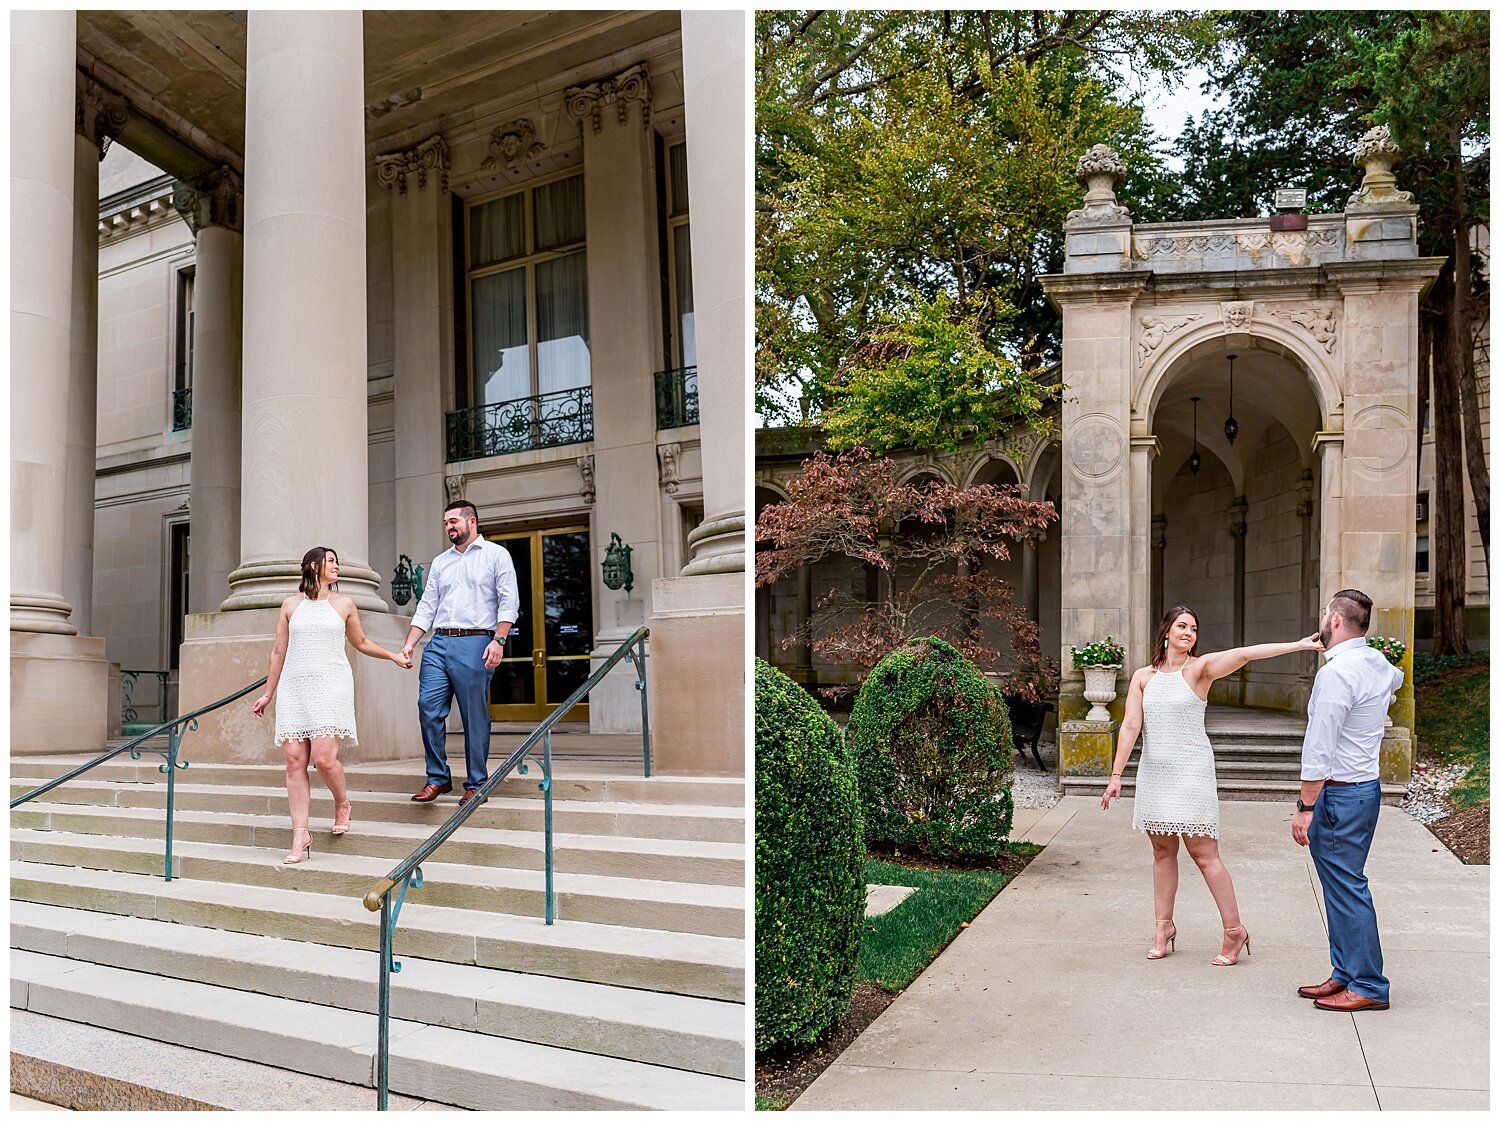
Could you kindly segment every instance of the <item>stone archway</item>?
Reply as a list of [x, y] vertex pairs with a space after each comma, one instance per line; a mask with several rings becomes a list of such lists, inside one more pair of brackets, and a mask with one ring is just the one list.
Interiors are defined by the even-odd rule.
[[[1113, 192], [1126, 170], [1114, 151], [1099, 144], [1080, 161], [1078, 175], [1090, 187], [1083, 206], [1065, 224], [1064, 271], [1042, 279], [1062, 318], [1063, 443], [1060, 650], [1112, 635], [1127, 648], [1126, 673], [1148, 662], [1154, 603], [1166, 590], [1152, 587], [1152, 546], [1170, 543], [1171, 523], [1153, 525], [1181, 472], [1182, 388], [1211, 384], [1212, 361], [1233, 352], [1248, 359], [1237, 382], [1236, 412], [1244, 409], [1251, 428], [1231, 448], [1221, 433], [1208, 452], [1239, 510], [1225, 510], [1232, 530], [1241, 514], [1248, 520], [1252, 492], [1266, 509], [1290, 505], [1294, 520], [1316, 486], [1318, 603], [1342, 587], [1360, 587], [1376, 602], [1370, 631], [1413, 642], [1415, 569], [1417, 305], [1443, 262], [1417, 256], [1417, 209], [1387, 170], [1396, 154], [1387, 132], [1376, 128], [1362, 139], [1356, 156], [1367, 172], [1344, 212], [1273, 221], [1260, 218], [1136, 225]], [[1060, 703], [1060, 766], [1079, 774], [1106, 774], [1113, 746], [1112, 726], [1086, 724], [1081, 675], [1065, 661]], [[1398, 783], [1409, 778], [1413, 698], [1409, 675], [1391, 710], [1397, 727], [1383, 751], [1383, 778]], [[1297, 698], [1285, 689], [1280, 701], [1290, 708]], [[1238, 634], [1230, 618], [1226, 641]]]

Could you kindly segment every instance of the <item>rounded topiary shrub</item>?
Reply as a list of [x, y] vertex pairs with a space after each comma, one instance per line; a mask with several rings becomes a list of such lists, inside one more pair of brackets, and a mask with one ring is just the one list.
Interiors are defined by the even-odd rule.
[[859, 806], [852, 759], [841, 729], [801, 687], [759, 658], [755, 664], [755, 1028], [757, 1052], [784, 1043], [810, 1043], [845, 1015], [849, 1006], [860, 948], [865, 891]]
[[916, 638], [887, 656], [871, 671], [856, 699], [848, 728], [857, 766], [866, 840], [941, 857], [996, 855], [1010, 832], [1012, 821], [1013, 738], [1009, 719], [1000, 695], [959, 651], [939, 638]]

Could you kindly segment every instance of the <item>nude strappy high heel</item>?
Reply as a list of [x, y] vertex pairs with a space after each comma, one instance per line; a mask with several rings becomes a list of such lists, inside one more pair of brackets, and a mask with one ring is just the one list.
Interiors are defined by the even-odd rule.
[[[348, 832], [352, 819], [352, 801], [346, 800], [336, 804], [335, 811], [334, 823], [330, 831], [332, 835], [341, 835]], [[344, 818], [340, 822], [340, 813], [344, 813]]]
[[[283, 860], [283, 865], [292, 865], [301, 863], [305, 858], [310, 862], [312, 843], [310, 830], [297, 830], [293, 829], [293, 848]], [[296, 832], [308, 832], [308, 840], [300, 847], [296, 843]]]
[[1166, 949], [1159, 951], [1153, 946], [1146, 954], [1147, 960], [1157, 960], [1163, 958], [1170, 952], [1175, 952], [1175, 945], [1176, 927], [1172, 919], [1156, 919], [1157, 925], [1166, 924], [1171, 925], [1172, 933], [1167, 939], [1170, 950]]
[[[1218, 966], [1232, 966], [1237, 964], [1240, 950], [1236, 950], [1234, 958], [1221, 953], [1213, 958], [1211, 964]], [[1225, 934], [1231, 934], [1236, 931], [1241, 931], [1246, 935], [1241, 948], [1248, 957], [1250, 953], [1250, 934], [1243, 926], [1225, 928]]]

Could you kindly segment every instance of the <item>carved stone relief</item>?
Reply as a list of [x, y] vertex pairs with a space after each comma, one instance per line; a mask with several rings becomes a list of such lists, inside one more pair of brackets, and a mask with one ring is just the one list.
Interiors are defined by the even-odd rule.
[[1148, 358], [1156, 351], [1167, 336], [1183, 327], [1204, 317], [1200, 312], [1182, 315], [1147, 316], [1142, 319], [1142, 328], [1139, 340], [1139, 365], [1143, 367]]
[[1296, 323], [1309, 331], [1316, 342], [1324, 348], [1327, 353], [1332, 354], [1337, 342], [1337, 314], [1333, 309], [1312, 307], [1310, 308], [1277, 308], [1270, 311], [1273, 316]]
[[395, 185], [402, 197], [406, 196], [408, 176], [416, 176], [418, 189], [425, 188], [429, 172], [438, 172], [440, 177], [440, 191], [448, 192], [449, 151], [441, 135], [435, 135], [420, 144], [402, 151], [376, 156], [377, 181], [387, 189]]
[[1253, 318], [1254, 301], [1229, 301], [1220, 303], [1222, 321], [1226, 330], [1243, 330], [1249, 326]]
[[215, 171], [191, 181], [178, 181], [174, 187], [172, 205], [194, 233], [206, 227], [218, 227], [241, 231], [242, 223], [243, 181], [232, 168], [222, 167]]
[[675, 495], [679, 489], [680, 479], [680, 463], [681, 445], [677, 443], [658, 445], [657, 450], [660, 473], [660, 482], [667, 494]]
[[129, 102], [91, 77], [78, 72], [77, 79], [75, 111], [75, 132], [99, 147], [99, 159], [102, 161], [112, 142], [123, 130], [129, 121]]
[[464, 499], [466, 479], [462, 473], [454, 476], [447, 476], [444, 481], [449, 503]]
[[596, 492], [595, 475], [595, 463], [593, 455], [587, 455], [579, 458], [576, 462], [581, 474], [582, 483], [580, 491], [580, 495], [585, 504], [592, 505], [595, 501]]
[[522, 118], [496, 128], [491, 135], [489, 146], [490, 155], [481, 163], [481, 170], [494, 172], [503, 164], [507, 170], [515, 171], [524, 163], [540, 156], [548, 146], [543, 142], [537, 140], [532, 123], [529, 119]]
[[580, 86], [570, 87], [563, 92], [569, 117], [580, 122], [588, 117], [596, 134], [602, 131], [602, 110], [609, 105], [616, 105], [619, 121], [622, 125], [628, 122], [628, 105], [636, 100], [641, 103], [643, 124], [650, 127], [651, 89], [648, 69], [646, 63], [640, 63], [612, 77]]

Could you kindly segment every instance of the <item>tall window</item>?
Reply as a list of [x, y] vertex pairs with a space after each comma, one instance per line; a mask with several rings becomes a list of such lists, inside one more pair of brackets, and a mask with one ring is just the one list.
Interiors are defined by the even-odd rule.
[[191, 267], [179, 270], [177, 274], [176, 366], [174, 389], [179, 390], [191, 389], [193, 372], [194, 306], [194, 288], [195, 270]]
[[474, 405], [492, 404], [591, 385], [588, 318], [583, 177], [578, 174], [467, 205], [467, 268]]
[[686, 144], [678, 141], [667, 148], [667, 198], [672, 340], [672, 365], [677, 368], [696, 366], [696, 348], [690, 243], [689, 207]]

